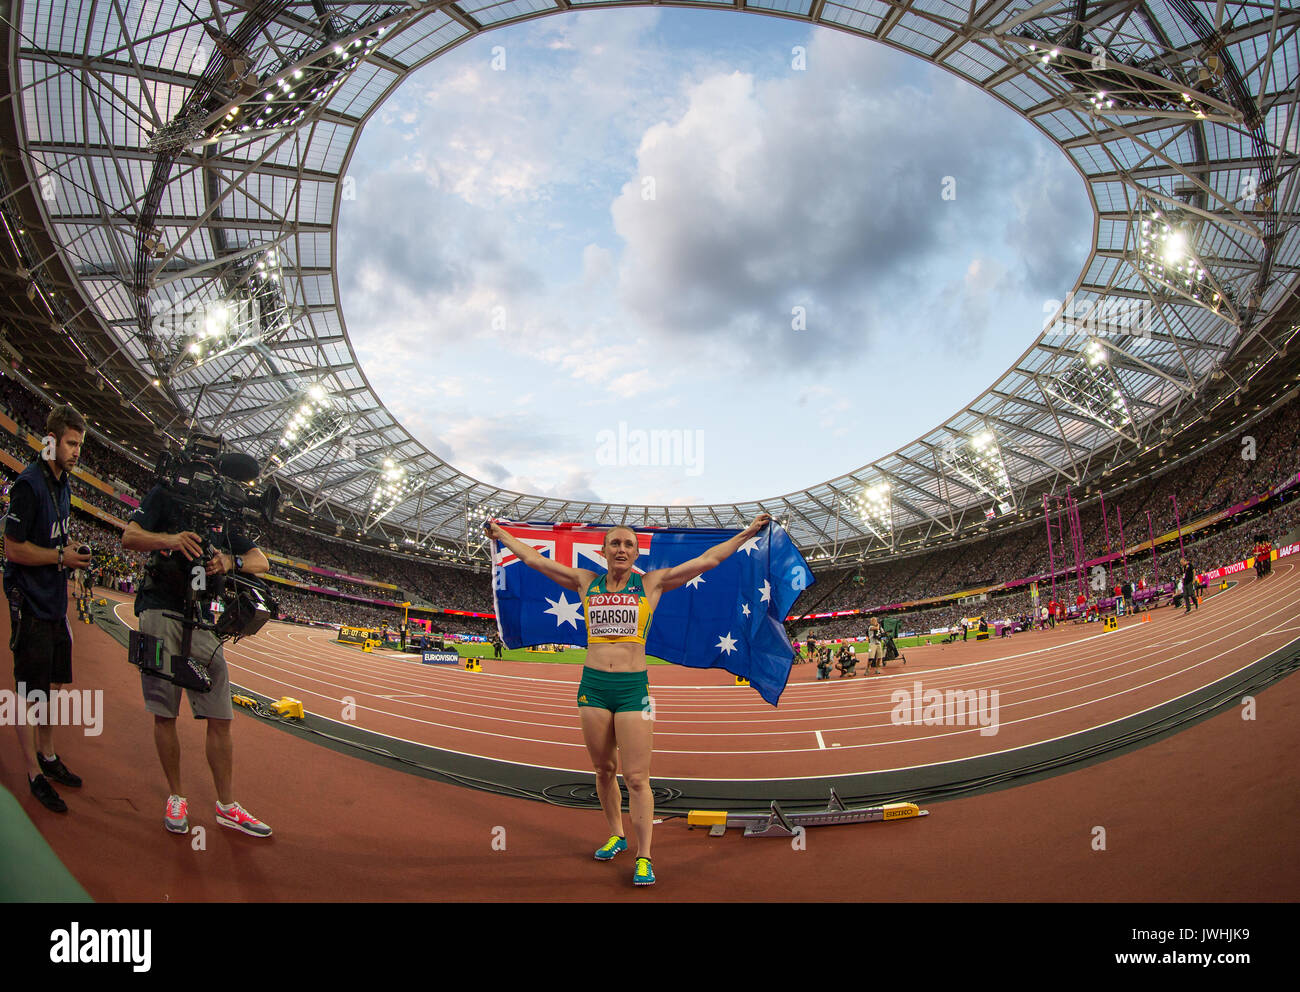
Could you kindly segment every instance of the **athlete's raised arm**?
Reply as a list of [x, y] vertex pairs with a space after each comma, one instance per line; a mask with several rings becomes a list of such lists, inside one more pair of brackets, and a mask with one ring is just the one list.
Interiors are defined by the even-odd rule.
[[545, 557], [534, 548], [505, 531], [493, 521], [488, 521], [484, 526], [490, 538], [501, 542], [525, 564], [547, 576], [564, 588], [580, 593], [587, 588], [594, 579], [595, 573], [588, 570], [566, 566]]
[[764, 512], [759, 514], [746, 529], [728, 540], [717, 545], [695, 558], [669, 568], [654, 570], [646, 574], [643, 581], [647, 592], [657, 589], [661, 592], [671, 591], [685, 584], [704, 572], [719, 565], [770, 522], [770, 515]]

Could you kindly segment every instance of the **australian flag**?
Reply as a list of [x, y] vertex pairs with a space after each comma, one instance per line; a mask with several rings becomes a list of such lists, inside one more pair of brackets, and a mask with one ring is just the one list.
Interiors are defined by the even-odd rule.
[[[646, 646], [646, 655], [689, 667], [722, 669], [749, 680], [765, 701], [776, 706], [789, 678], [794, 651], [782, 624], [798, 595], [815, 581], [807, 564], [784, 529], [773, 523], [745, 542], [729, 559], [679, 588], [663, 594], [651, 621]], [[554, 642], [586, 647], [587, 635], [579, 597], [523, 563], [503, 545], [493, 541], [494, 599], [502, 641], [511, 648]], [[608, 569], [601, 549], [607, 528], [577, 524], [497, 522], [503, 529], [560, 564], [601, 573]], [[738, 531], [718, 529], [635, 528], [641, 554], [633, 567], [640, 574], [686, 562], [735, 536]]]

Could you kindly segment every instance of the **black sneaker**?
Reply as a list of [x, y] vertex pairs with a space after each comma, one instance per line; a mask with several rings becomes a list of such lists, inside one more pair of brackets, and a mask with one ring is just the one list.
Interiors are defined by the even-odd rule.
[[57, 755], [52, 761], [47, 761], [42, 754], [38, 754], [38, 764], [45, 776], [62, 785], [75, 788], [82, 787], [82, 779], [69, 771]]
[[34, 780], [30, 780], [29, 784], [32, 794], [48, 809], [54, 812], [61, 813], [67, 812], [68, 807], [43, 775], [38, 775]]

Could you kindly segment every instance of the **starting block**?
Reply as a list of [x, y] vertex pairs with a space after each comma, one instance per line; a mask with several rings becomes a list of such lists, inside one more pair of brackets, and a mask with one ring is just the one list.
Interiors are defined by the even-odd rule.
[[749, 680], [740, 676], [735, 676], [735, 686], [749, 686], [750, 684]]
[[687, 819], [688, 827], [709, 826], [711, 836], [722, 836], [729, 827], [744, 827], [744, 837], [794, 837], [796, 828], [816, 826], [904, 819], [928, 816], [930, 812], [921, 809], [914, 803], [902, 802], [849, 810], [832, 787], [827, 810], [807, 813], [786, 813], [777, 801], [772, 801], [769, 812], [734, 814], [724, 811], [689, 811]]
[[282, 697], [278, 702], [271, 704], [271, 709], [282, 717], [286, 717], [300, 719], [305, 719], [305, 714], [303, 704], [298, 700], [287, 697]]
[[1220, 583], [1219, 590], [1222, 591], [1226, 591], [1229, 587], [1229, 583], [1225, 580]]
[[1107, 616], [1103, 622], [1103, 631], [1113, 631], [1117, 629], [1118, 625], [1117, 617], [1113, 616]]
[[467, 658], [465, 664], [465, 670], [472, 672], [481, 672], [482, 670], [480, 661], [476, 658]]

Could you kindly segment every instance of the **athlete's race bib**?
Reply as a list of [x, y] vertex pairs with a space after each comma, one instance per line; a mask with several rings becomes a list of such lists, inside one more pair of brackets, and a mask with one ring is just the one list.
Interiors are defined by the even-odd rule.
[[638, 596], [632, 593], [619, 592], [594, 594], [588, 598], [587, 618], [588, 636], [600, 638], [637, 636], [640, 612]]

